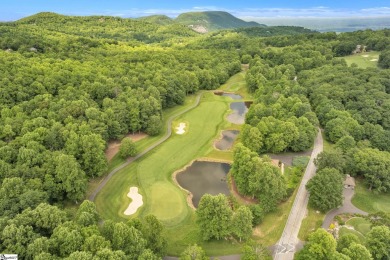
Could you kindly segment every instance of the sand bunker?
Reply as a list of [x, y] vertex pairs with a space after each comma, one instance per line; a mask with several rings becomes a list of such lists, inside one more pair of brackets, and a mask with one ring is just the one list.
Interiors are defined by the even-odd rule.
[[378, 59], [372, 59], [369, 61], [378, 61]]
[[130, 187], [130, 190], [128, 194], [127, 195], [132, 201], [127, 208], [124, 213], [126, 215], [130, 215], [134, 214], [137, 210], [137, 209], [143, 205], [142, 195], [138, 193], [138, 188], [136, 187]]
[[176, 134], [177, 134], [181, 135], [185, 133], [184, 127], [185, 129], [186, 125], [185, 123], [180, 123], [178, 127], [176, 127]]
[[369, 55], [362, 55], [362, 57], [369, 57]]

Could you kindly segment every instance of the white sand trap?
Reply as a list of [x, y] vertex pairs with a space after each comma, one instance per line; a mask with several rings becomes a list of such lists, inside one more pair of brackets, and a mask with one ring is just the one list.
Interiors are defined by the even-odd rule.
[[176, 134], [177, 134], [181, 135], [185, 133], [184, 127], [185, 129], [186, 125], [185, 123], [180, 123], [178, 127], [176, 127]]
[[362, 55], [362, 57], [369, 57], [369, 55]]
[[142, 195], [138, 193], [138, 188], [136, 187], [130, 187], [130, 190], [128, 194], [127, 195], [132, 201], [127, 208], [124, 213], [126, 215], [130, 215], [134, 214], [137, 210], [137, 209], [143, 205]]
[[378, 61], [378, 59], [372, 59], [369, 61]]

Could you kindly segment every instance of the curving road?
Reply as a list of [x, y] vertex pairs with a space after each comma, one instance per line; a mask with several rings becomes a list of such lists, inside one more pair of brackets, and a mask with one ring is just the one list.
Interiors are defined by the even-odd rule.
[[314, 160], [318, 154], [322, 152], [323, 148], [323, 141], [320, 129], [315, 140], [313, 149], [310, 160], [308, 164], [297, 193], [294, 203], [292, 207], [285, 227], [283, 231], [282, 236], [277, 244], [275, 248], [274, 260], [293, 260], [295, 252], [302, 246], [302, 242], [298, 239], [298, 235], [299, 231], [302, 221], [306, 214], [309, 194], [306, 189], [306, 183], [315, 175], [316, 169], [314, 164]]
[[368, 213], [354, 206], [351, 201], [354, 195], [354, 189], [344, 188], [343, 195], [343, 205], [339, 208], [334, 209], [328, 212], [323, 222], [322, 227], [322, 228], [327, 229], [328, 229], [333, 220], [335, 216], [345, 213], [351, 213], [355, 214], [368, 215]]
[[172, 121], [177, 117], [185, 113], [198, 106], [200, 101], [200, 99], [203, 93], [199, 93], [194, 103], [194, 104], [180, 112], [168, 118], [167, 125], [167, 131], [165, 135], [159, 140], [155, 143], [147, 148], [136, 156], [134, 157], [128, 158], [125, 163], [124, 163], [113, 170], [101, 181], [99, 185], [89, 197], [88, 199], [91, 201], [94, 201], [97, 195], [107, 183], [115, 173], [122, 169], [131, 163], [142, 157], [147, 153], [155, 148], [164, 142], [171, 136], [172, 132]]

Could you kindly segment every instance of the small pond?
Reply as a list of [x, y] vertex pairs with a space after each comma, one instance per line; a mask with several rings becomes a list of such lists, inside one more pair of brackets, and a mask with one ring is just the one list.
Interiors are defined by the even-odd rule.
[[215, 147], [220, 150], [229, 150], [233, 145], [233, 144], [237, 137], [239, 133], [239, 131], [237, 130], [226, 130], [222, 132], [223, 137], [220, 139], [215, 143]]
[[226, 163], [210, 162], [200, 161], [196, 161], [184, 170], [180, 172], [176, 175], [176, 179], [180, 186], [189, 191], [193, 194], [192, 202], [195, 207], [197, 207], [202, 196], [205, 194], [217, 195], [221, 193], [226, 195], [230, 194], [230, 193], [226, 179], [227, 174], [230, 169], [231, 165]]
[[233, 113], [232, 113], [227, 116], [227, 120], [232, 123], [241, 125], [245, 123], [245, 116], [248, 111], [248, 109], [251, 104], [251, 102], [234, 102], [230, 104], [230, 109], [233, 110]]
[[223, 96], [227, 96], [235, 100], [243, 99], [242, 98], [242, 96], [237, 94], [232, 93], [220, 92], [214, 92], [215, 95]]

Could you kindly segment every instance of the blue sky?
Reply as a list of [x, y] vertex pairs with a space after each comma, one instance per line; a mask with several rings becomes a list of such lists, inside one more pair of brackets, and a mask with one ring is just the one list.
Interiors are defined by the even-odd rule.
[[321, 1], [265, 0], [250, 0], [242, 1], [238, 0], [211, 1], [193, 1], [189, 0], [173, 1], [158, 1], [144, 0], [140, 1], [126, 0], [36, 0], [13, 0], [5, 2], [1, 0], [0, 17], [0, 21], [7, 21], [14, 20], [40, 12], [47, 11], [70, 15], [109, 15], [125, 17], [136, 17], [157, 14], [165, 14], [173, 18], [182, 12], [195, 11], [220, 10], [227, 11], [245, 20], [259, 17], [360, 17], [390, 16], [390, 1], [375, 0], [367, 1], [355, 0]]

